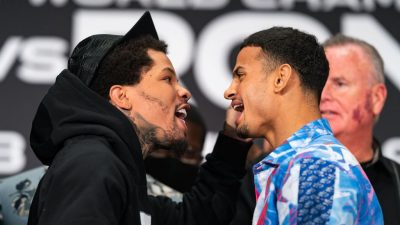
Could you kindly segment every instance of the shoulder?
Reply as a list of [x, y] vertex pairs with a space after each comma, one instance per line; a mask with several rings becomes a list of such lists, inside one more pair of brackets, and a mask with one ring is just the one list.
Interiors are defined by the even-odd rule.
[[387, 157], [383, 156], [381, 156], [380, 160], [390, 172], [397, 174], [400, 174], [400, 164], [397, 162]]
[[67, 163], [80, 164], [84, 163], [86, 165], [102, 165], [106, 166], [110, 164], [111, 165], [118, 161], [116, 156], [114, 155], [113, 150], [109, 143], [102, 138], [94, 137], [88, 137], [86, 138], [83, 137], [79, 138], [73, 139], [65, 143], [65, 144], [56, 156], [53, 164], [58, 163]]
[[294, 160], [297, 161], [304, 161], [304, 158], [310, 158], [319, 159], [319, 161], [325, 161], [331, 164], [335, 165], [343, 170], [350, 170], [351, 167], [357, 167], [359, 164], [357, 160], [348, 149], [335, 138], [331, 135], [325, 135], [316, 139], [302, 149], [298, 150], [296, 156]]
[[357, 161], [345, 147], [339, 143], [334, 141], [323, 141], [321, 142], [315, 142], [303, 148], [296, 150], [296, 154], [281, 165], [280, 164], [281, 169], [286, 170], [292, 175], [298, 176], [301, 181], [305, 180], [313, 182], [320, 181], [324, 182], [338, 180], [342, 181], [346, 180], [349, 184], [353, 184], [355, 187], [359, 186], [361, 180], [365, 180], [362, 174], [362, 170]]
[[65, 143], [62, 149], [58, 153], [49, 167], [47, 174], [48, 177], [54, 177], [54, 179], [65, 179], [66, 181], [70, 180], [76, 182], [101, 182], [105, 179], [124, 179], [123, 177], [128, 175], [125, 167], [121, 161], [114, 154], [108, 143], [101, 138], [78, 138]]

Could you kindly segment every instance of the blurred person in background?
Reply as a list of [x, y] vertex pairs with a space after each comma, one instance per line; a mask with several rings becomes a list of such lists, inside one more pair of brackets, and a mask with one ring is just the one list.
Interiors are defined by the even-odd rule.
[[400, 165], [394, 161], [382, 155], [381, 146], [378, 140], [374, 137], [373, 130], [375, 125], [384, 106], [387, 94], [387, 90], [385, 85], [384, 68], [383, 60], [377, 50], [370, 44], [362, 40], [340, 34], [337, 34], [329, 39], [323, 44], [330, 67], [329, 77], [322, 93], [320, 108], [322, 114], [329, 122], [336, 138], [348, 148], [357, 159], [366, 173], [377, 195], [379, 201], [382, 208], [385, 224], [394, 225], [400, 224]]

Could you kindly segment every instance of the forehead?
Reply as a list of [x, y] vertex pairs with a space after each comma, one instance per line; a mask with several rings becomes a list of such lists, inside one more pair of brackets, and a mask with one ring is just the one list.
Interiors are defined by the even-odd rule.
[[170, 60], [166, 54], [160, 51], [152, 50], [154, 49], [149, 49], [147, 52], [149, 56], [153, 61], [153, 66], [163, 67], [167, 66], [173, 68]]
[[365, 79], [373, 70], [373, 65], [371, 61], [367, 55], [361, 47], [354, 45], [348, 44], [348, 45], [328, 47], [325, 50], [326, 56], [328, 60], [330, 69], [329, 74], [329, 78], [340, 76], [347, 77], [353, 79]]
[[236, 63], [239, 64], [243, 66], [244, 65], [257, 63], [261, 63], [263, 58], [263, 52], [261, 48], [259, 47], [244, 47], [244, 48], [240, 50], [239, 54], [238, 54]]

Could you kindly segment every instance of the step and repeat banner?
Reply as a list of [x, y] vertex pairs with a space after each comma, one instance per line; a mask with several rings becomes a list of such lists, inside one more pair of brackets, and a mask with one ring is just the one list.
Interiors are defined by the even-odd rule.
[[32, 119], [40, 101], [61, 70], [65, 68], [68, 56], [75, 45], [84, 38], [92, 34], [101, 33], [124, 34], [135, 23], [145, 10], [150, 10], [160, 37], [169, 44], [169, 55], [182, 82], [193, 94], [192, 104], [197, 105], [204, 116], [209, 131], [207, 137], [204, 153], [211, 151], [217, 133], [222, 126], [226, 109], [230, 103], [223, 98], [223, 92], [229, 85], [236, 51], [239, 44], [245, 37], [256, 31], [274, 26], [291, 26], [313, 34], [322, 42], [332, 35], [339, 32], [366, 40], [378, 48], [385, 62], [388, 92], [388, 98], [383, 112], [375, 130], [377, 138], [383, 143], [384, 154], [400, 162], [400, 32], [398, 28], [400, 20], [400, 0], [211, 0], [0, 0], [0, 177], [8, 176], [40, 165], [29, 146], [29, 135]]

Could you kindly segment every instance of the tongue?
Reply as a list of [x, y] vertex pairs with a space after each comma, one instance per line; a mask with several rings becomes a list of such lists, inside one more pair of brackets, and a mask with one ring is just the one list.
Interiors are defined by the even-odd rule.
[[184, 119], [185, 115], [183, 113], [177, 112], [176, 111], [175, 116], [178, 117], [180, 119], [184, 120], [185, 118]]

